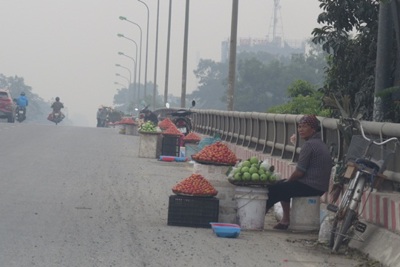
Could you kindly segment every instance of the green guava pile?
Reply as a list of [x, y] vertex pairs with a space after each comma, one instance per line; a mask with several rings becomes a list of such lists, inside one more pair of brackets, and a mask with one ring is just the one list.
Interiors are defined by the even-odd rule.
[[238, 182], [257, 182], [274, 183], [280, 179], [280, 174], [274, 171], [274, 166], [270, 165], [267, 160], [263, 161], [254, 156], [246, 160], [239, 162], [236, 166], [232, 168], [228, 175], [228, 179]]

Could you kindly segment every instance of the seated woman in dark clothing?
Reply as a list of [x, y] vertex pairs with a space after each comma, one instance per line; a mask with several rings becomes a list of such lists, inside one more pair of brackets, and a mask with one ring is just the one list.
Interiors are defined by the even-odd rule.
[[274, 226], [274, 229], [286, 230], [290, 223], [290, 200], [294, 197], [321, 196], [328, 190], [331, 172], [333, 166], [331, 156], [327, 145], [322, 141], [320, 131], [320, 123], [315, 115], [306, 115], [300, 119], [297, 130], [300, 137], [306, 141], [301, 148], [298, 161], [295, 170], [288, 179], [285, 179], [269, 187], [268, 199], [267, 201], [266, 212], [278, 202], [281, 202], [283, 213], [282, 219], [278, 224]]

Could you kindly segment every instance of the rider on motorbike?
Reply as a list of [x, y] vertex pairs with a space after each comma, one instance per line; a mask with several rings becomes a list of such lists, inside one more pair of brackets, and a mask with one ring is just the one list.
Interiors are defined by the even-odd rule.
[[156, 114], [149, 110], [147, 106], [139, 112], [145, 116], [143, 118], [145, 122], [150, 121], [156, 126], [158, 125], [158, 118]]
[[26, 97], [24, 92], [21, 92], [19, 97], [18, 97], [16, 101], [18, 111], [19, 110], [23, 110], [23, 115], [26, 116], [26, 108], [28, 105], [28, 101], [27, 97]]
[[100, 106], [97, 112], [97, 127], [106, 127], [106, 124], [108, 113], [107, 107]]
[[56, 97], [55, 100], [56, 100], [51, 106], [51, 107], [53, 110], [52, 114], [51, 112], [51, 117], [54, 118], [55, 113], [59, 113], [61, 117], [62, 120], [65, 117], [63, 113], [61, 111], [62, 108], [64, 108], [64, 106], [62, 102], [60, 102], [60, 98], [58, 97]]

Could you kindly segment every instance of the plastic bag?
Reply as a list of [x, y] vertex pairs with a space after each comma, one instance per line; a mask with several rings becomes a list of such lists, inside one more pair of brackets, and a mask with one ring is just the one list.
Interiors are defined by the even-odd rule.
[[322, 219], [322, 224], [321, 222], [318, 238], [318, 242], [321, 243], [328, 243], [330, 239], [332, 225], [333, 223], [333, 215], [327, 214]]
[[269, 170], [271, 166], [271, 165], [268, 159], [265, 159], [265, 160], [261, 162], [260, 167], [263, 167], [267, 170]]
[[283, 211], [282, 206], [280, 202], [279, 202], [275, 204], [274, 205], [274, 214], [277, 221], [281, 221], [281, 220], [283, 216]]
[[220, 141], [222, 140], [218, 137], [207, 137], [203, 138], [199, 143], [198, 146], [199, 150], [203, 149], [205, 146], [210, 145], [216, 142]]

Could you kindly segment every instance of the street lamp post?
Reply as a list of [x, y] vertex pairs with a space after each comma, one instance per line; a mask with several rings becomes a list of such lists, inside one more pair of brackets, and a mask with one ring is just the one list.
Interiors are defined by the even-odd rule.
[[157, 108], [156, 107], [156, 101], [157, 83], [157, 69], [158, 51], [158, 39], [159, 21], [159, 0], [157, 2], [157, 15], [156, 30], [156, 34], [155, 53], [155, 59], [154, 74], [154, 78], [153, 97], [153, 109]]
[[149, 32], [149, 20], [150, 14], [149, 9], [146, 3], [140, 0], [137, 0], [141, 3], [144, 4], [147, 10], [147, 20], [146, 41], [146, 51], [145, 68], [145, 78], [144, 91], [144, 95], [146, 98], [147, 88], [147, 72], [148, 54], [148, 50]]
[[[142, 66], [141, 62], [142, 54], [142, 29], [139, 24], [136, 23], [126, 18], [127, 17], [120, 16], [119, 18], [120, 20], [124, 20], [130, 23], [135, 25], [139, 28], [140, 32], [140, 44], [139, 67], [139, 73], [138, 84], [139, 84], [138, 88], [138, 92], [140, 91], [141, 83], [140, 81], [141, 77], [141, 72]], [[147, 67], [146, 68], [147, 70]]]
[[[133, 84], [134, 84], [133, 92], [134, 90], [133, 94], [133, 98], [135, 98], [135, 91], [137, 86], [136, 85], [136, 79], [137, 67], [136, 63], [137, 61], [133, 58], [127, 55], [122, 52], [118, 52], [118, 54], [126, 57], [132, 60], [134, 64], [135, 69], [134, 70], [134, 80]], [[137, 104], [139, 104], [139, 92], [138, 90], [137, 97]]]
[[[129, 92], [129, 84], [130, 86], [129, 80], [128, 78], [124, 76], [119, 74], [120, 73], [116, 73], [116, 76], [119, 76], [127, 80], [128, 84], [127, 88], [126, 86], [127, 92]], [[129, 104], [128, 100], [125, 101], [126, 109], [129, 113], [129, 107], [128, 109]], [[123, 86], [125, 86], [120, 83], [116, 82], [113, 83], [116, 84]]]
[[[126, 67], [119, 64], [115, 64], [116, 67], [118, 67], [126, 69], [129, 73], [129, 80], [128, 95], [129, 97], [129, 94], [132, 89], [131, 90], [132, 82], [132, 74], [130, 69]], [[134, 101], [132, 98], [132, 105]], [[128, 101], [129, 103], [129, 100]]]
[[119, 85], [123, 87], [124, 87], [126, 86], [118, 82], [114, 82], [114, 84]]
[[121, 77], [127, 81], [128, 83], [128, 87], [126, 88], [129, 88], [130, 82], [130, 81], [127, 77], [122, 75], [118, 73], [117, 73], [114, 75]]
[[181, 108], [185, 108], [186, 96], [187, 73], [187, 63], [188, 43], [188, 39], [189, 19], [189, 0], [186, 0], [185, 19], [184, 41], [183, 58], [182, 76], [182, 80], [181, 99]]
[[[126, 67], [119, 64], [115, 64], [116, 67], [120, 67], [126, 69], [129, 73], [129, 86], [130, 88], [132, 78], [132, 74], [129, 68]], [[117, 76], [119, 76], [118, 74]]]
[[232, 5], [231, 31], [230, 45], [229, 68], [228, 78], [227, 103], [228, 101], [227, 110], [229, 111], [233, 111], [234, 109], [234, 96], [235, 84], [236, 62], [237, 37], [238, 12], [238, 4], [239, 0], [233, 0]]
[[166, 66], [165, 79], [164, 98], [164, 105], [166, 105], [168, 101], [168, 88], [169, 70], [169, 60], [170, 44], [171, 26], [172, 0], [170, 0], [169, 3], [169, 10], [168, 29], [167, 45]]
[[[135, 81], [134, 80], [135, 86], [135, 90], [137, 86], [136, 83], [137, 63], [138, 46], [136, 42], [136, 41], [123, 35], [123, 34], [118, 33], [117, 36], [123, 38], [124, 38], [134, 43], [135, 45], [136, 51], [135, 55], [135, 59], [133, 59], [135, 66], [134, 64], [135, 73], [134, 77]], [[137, 95], [137, 99], [140, 99], [140, 85], [138, 91]], [[130, 57], [121, 52], [118, 52], [119, 55], [123, 55], [128, 57]], [[140, 79], [139, 81], [139, 86], [140, 84]]]

